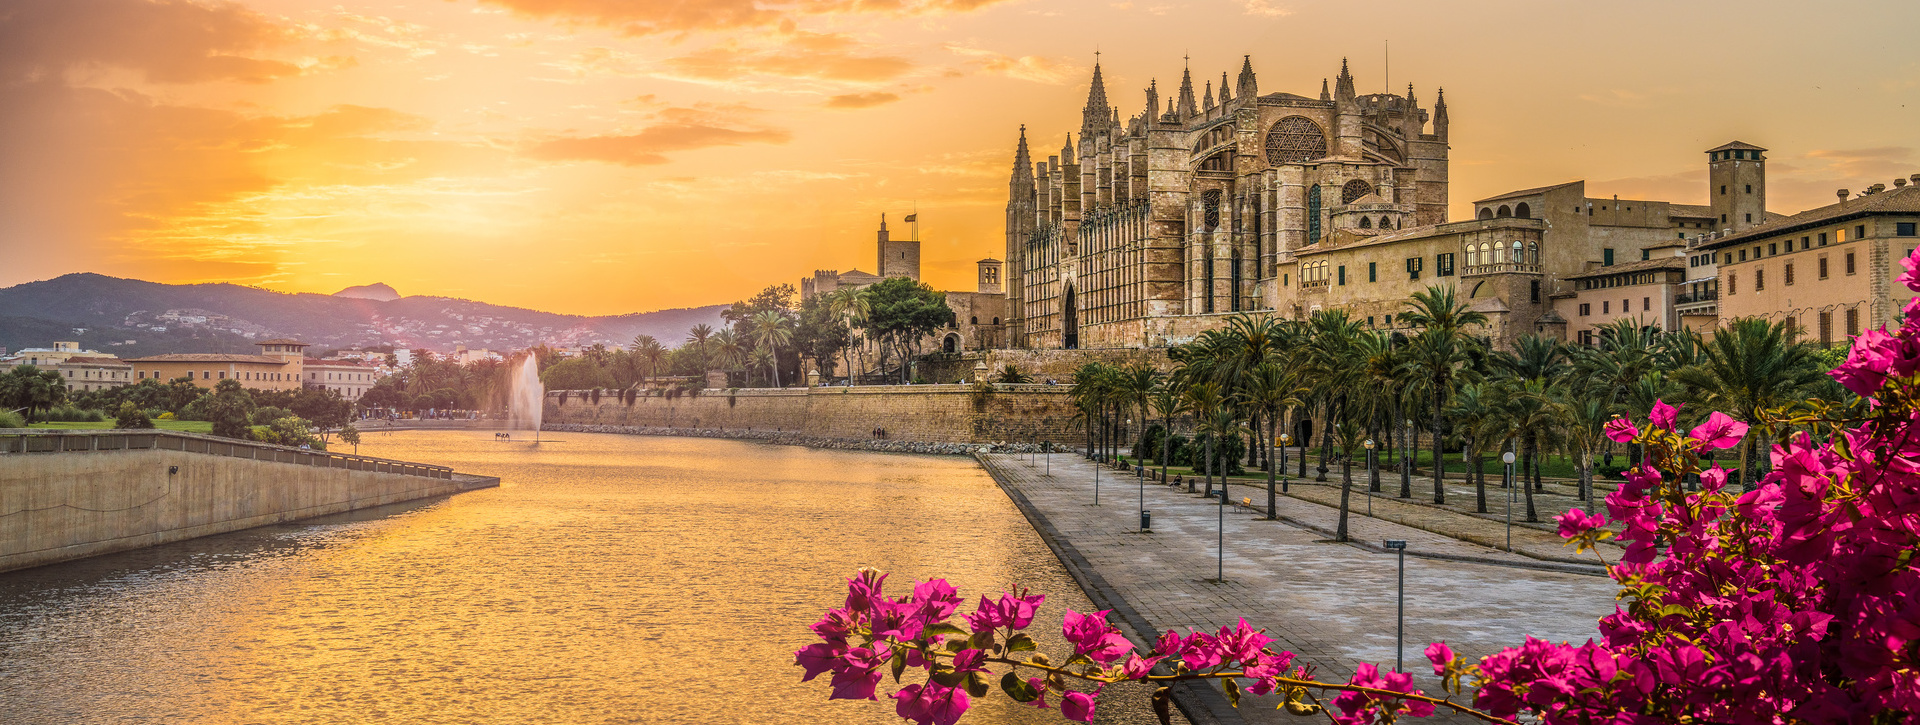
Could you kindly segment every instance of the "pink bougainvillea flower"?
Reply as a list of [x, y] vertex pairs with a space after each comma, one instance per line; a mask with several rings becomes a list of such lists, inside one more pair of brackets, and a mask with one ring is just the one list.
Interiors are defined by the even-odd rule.
[[1572, 508], [1555, 518], [1560, 535], [1564, 538], [1571, 539], [1582, 535], [1607, 523], [1604, 517], [1590, 514], [1578, 508]]
[[957, 594], [957, 590], [944, 579], [933, 579], [926, 582], [916, 584], [913, 591], [913, 600], [920, 604], [920, 613], [929, 622], [943, 621], [954, 613], [962, 601]]
[[795, 652], [795, 664], [803, 668], [803, 682], [810, 681], [820, 674], [829, 671], [839, 664], [846, 651], [846, 646], [830, 643], [816, 643], [802, 648]]
[[1436, 676], [1445, 675], [1446, 666], [1455, 658], [1453, 651], [1443, 642], [1433, 642], [1424, 651], [1425, 656], [1432, 662]]
[[1027, 683], [1038, 693], [1038, 697], [1031, 703], [1034, 707], [1041, 709], [1051, 709], [1051, 706], [1046, 702], [1046, 698], [1049, 693], [1049, 687], [1043, 678], [1035, 677], [1027, 679]]
[[862, 569], [856, 577], [848, 580], [848, 592], [846, 602], [847, 609], [857, 612], [869, 611], [878, 601], [884, 601], [883, 586], [887, 575], [873, 569]]
[[1902, 260], [1902, 265], [1908, 270], [1898, 275], [1897, 280], [1915, 292], [1920, 292], [1920, 248], [1916, 248], [1908, 257]]
[[1063, 694], [1060, 707], [1063, 716], [1070, 720], [1081, 722], [1092, 722], [1095, 712], [1095, 703], [1093, 697], [1087, 693], [1075, 691], [1070, 691]]
[[1627, 443], [1638, 437], [1640, 430], [1624, 418], [1614, 418], [1606, 423], [1604, 427], [1604, 433], [1608, 439], [1618, 443]]
[[1022, 597], [1004, 593], [997, 602], [982, 596], [975, 612], [964, 616], [975, 633], [992, 630], [997, 627], [1020, 629], [1029, 626], [1040, 605], [1045, 599], [1044, 595], [1034, 595]]
[[1673, 430], [1677, 421], [1678, 407], [1667, 404], [1663, 399], [1657, 399], [1649, 414], [1649, 422], [1653, 427], [1665, 430]]
[[1251, 626], [1241, 617], [1233, 628], [1221, 627], [1217, 641], [1224, 661], [1246, 662], [1256, 660], [1266, 645], [1273, 640]]
[[1728, 471], [1716, 465], [1699, 473], [1700, 483], [1703, 490], [1710, 492], [1718, 492], [1724, 488], [1728, 479]]
[[1132, 644], [1111, 625], [1107, 622], [1106, 617], [1110, 610], [1103, 610], [1090, 615], [1068, 610], [1063, 621], [1062, 630], [1064, 636], [1074, 645], [1076, 654], [1084, 654], [1095, 661], [1103, 664], [1112, 662], [1132, 651]]
[[915, 684], [904, 687], [893, 695], [896, 700], [896, 714], [919, 725], [954, 725], [969, 707], [970, 701], [962, 688], [944, 686], [930, 682], [924, 685]]
[[1137, 653], [1130, 653], [1126, 658], [1122, 666], [1123, 673], [1129, 679], [1140, 679], [1150, 674], [1155, 664], [1161, 660], [1163, 656], [1142, 657]]
[[952, 667], [957, 672], [985, 672], [984, 659], [986, 654], [984, 650], [969, 648], [956, 653], [952, 661]]
[[1749, 430], [1749, 424], [1734, 419], [1722, 412], [1714, 411], [1707, 420], [1689, 432], [1689, 438], [1695, 441], [1695, 449], [1702, 452], [1712, 449], [1726, 449], [1737, 445]]

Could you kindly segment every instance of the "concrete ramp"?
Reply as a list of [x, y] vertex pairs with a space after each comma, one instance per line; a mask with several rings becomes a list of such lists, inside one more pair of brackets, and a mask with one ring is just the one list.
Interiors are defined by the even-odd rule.
[[0, 429], [0, 572], [243, 529], [494, 486], [499, 479], [457, 473], [447, 467], [355, 455], [306, 450], [195, 434], [161, 431]]

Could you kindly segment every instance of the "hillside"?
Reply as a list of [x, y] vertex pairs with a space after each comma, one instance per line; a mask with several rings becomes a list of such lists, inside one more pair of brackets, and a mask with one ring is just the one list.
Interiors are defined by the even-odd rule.
[[679, 344], [692, 326], [703, 323], [718, 327], [724, 305], [599, 317], [558, 314], [446, 297], [411, 296], [388, 300], [301, 293], [284, 293], [233, 284], [171, 285], [82, 273], [0, 289], [0, 345], [13, 349], [72, 339], [123, 357], [160, 352], [242, 351], [254, 339], [291, 336], [323, 349], [386, 345], [450, 352], [457, 346], [503, 350], [521, 349], [539, 343], [558, 346], [628, 343], [636, 334], [650, 334], [670, 346]]

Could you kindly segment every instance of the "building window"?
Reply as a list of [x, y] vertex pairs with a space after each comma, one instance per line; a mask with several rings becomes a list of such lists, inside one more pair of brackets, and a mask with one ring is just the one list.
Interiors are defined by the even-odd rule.
[[1777, 255], [1778, 251], [1777, 248], [1777, 244], [1771, 242], [1768, 246], [1768, 255], [1770, 256]]
[[1730, 296], [1736, 294], [1736, 274], [1730, 270], [1726, 276], [1727, 294]]
[[1424, 265], [1424, 259], [1420, 257], [1414, 257], [1406, 259], [1406, 267], [1410, 280], [1418, 280]]
[[202, 379], [207, 380], [211, 379], [211, 371], [202, 370]]
[[1745, 186], [1745, 193], [1752, 193], [1752, 186], [1749, 184]]
[[1582, 303], [1578, 305], [1578, 315], [1584, 317], [1591, 315], [1591, 307], [1590, 303]]
[[1858, 308], [1848, 308], [1846, 311], [1846, 334], [1849, 338], [1853, 338], [1859, 334], [1859, 315]]
[[1827, 347], [1831, 346], [1832, 340], [1832, 316], [1830, 312], [1819, 312], [1817, 321], [1819, 340], [1822, 347]]
[[1643, 311], [1651, 311], [1650, 297], [1643, 297]]
[[1907, 237], [1916, 236], [1917, 232], [1915, 222], [1900, 222], [1896, 224], [1896, 236], [1905, 236]]
[[1828, 243], [1828, 234], [1823, 232], [1817, 234], [1818, 246], [1826, 246]]
[[1436, 256], [1436, 276], [1453, 276], [1455, 272], [1454, 265], [1455, 258], [1454, 253], [1441, 253]]
[[1345, 267], [1342, 265], [1338, 267], [1338, 284], [1344, 286], [1346, 283]]
[[1856, 274], [1855, 253], [1850, 251], [1846, 253], [1844, 265], [1846, 274], [1851, 275]]
[[1322, 194], [1320, 185], [1315, 185], [1308, 190], [1307, 203], [1308, 207], [1308, 244], [1317, 244], [1321, 238], [1321, 198]]
[[1588, 330], [1581, 330], [1579, 339], [1581, 344], [1587, 346], [1592, 346], [1595, 342], [1594, 330]]
[[1614, 263], [1614, 248], [1605, 248], [1602, 250], [1603, 254], [1603, 266], [1612, 266]]
[[1746, 250], [1739, 250], [1739, 261], [1743, 262], [1747, 260], [1747, 254]]
[[1721, 185], [1720, 190], [1721, 195], [1727, 195], [1728, 191], [1728, 187], [1725, 185]]
[[1537, 279], [1530, 281], [1530, 298], [1532, 303], [1538, 303], [1541, 301], [1540, 296], [1540, 283]]
[[1650, 259], [1650, 249], [1641, 249], [1641, 261], [1646, 261]]
[[1602, 306], [1602, 314], [1610, 314], [1610, 301], [1603, 301]]
[[1854, 235], [1855, 239], [1866, 237], [1866, 225], [1856, 225]]
[[1754, 276], [1754, 289], [1756, 292], [1764, 290], [1764, 268], [1757, 268], [1753, 270]]
[[1377, 282], [1377, 264], [1373, 262], [1368, 262], [1368, 282]]
[[1745, 221], [1749, 223], [1753, 221], [1751, 213], [1747, 213], [1743, 216], [1745, 216]]

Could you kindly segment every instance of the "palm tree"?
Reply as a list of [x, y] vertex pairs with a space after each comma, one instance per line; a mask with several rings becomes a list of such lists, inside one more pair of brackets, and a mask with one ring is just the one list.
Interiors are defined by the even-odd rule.
[[[731, 372], [741, 369], [746, 359], [746, 347], [732, 328], [723, 328], [717, 333], [713, 334], [708, 343], [711, 348], [713, 363], [719, 365], [720, 369]], [[703, 359], [705, 356], [707, 346], [703, 346]]]
[[648, 373], [647, 378], [657, 375], [659, 363], [667, 354], [666, 349], [654, 337], [647, 335], [637, 335], [633, 341], [632, 354], [648, 363]]
[[1220, 384], [1211, 380], [1188, 385], [1185, 391], [1187, 408], [1195, 413], [1200, 431], [1207, 435], [1203, 461], [1206, 485], [1205, 494], [1211, 496], [1213, 488], [1213, 473], [1218, 464], [1214, 457], [1215, 444], [1220, 432], [1220, 421], [1225, 416], [1224, 403]]
[[1592, 495], [1593, 487], [1592, 464], [1594, 452], [1605, 443], [1604, 426], [1612, 417], [1613, 406], [1608, 405], [1600, 391], [1589, 389], [1572, 392], [1554, 407], [1562, 429], [1566, 431], [1569, 445], [1579, 457], [1579, 466], [1577, 499], [1588, 501], [1588, 510], [1592, 511]]
[[1485, 441], [1491, 439], [1483, 434], [1495, 413], [1484, 396], [1482, 385], [1475, 383], [1463, 385], [1455, 395], [1448, 411], [1449, 417], [1455, 422], [1456, 430], [1462, 431], [1467, 447], [1466, 456], [1471, 460], [1469, 476], [1473, 477], [1476, 490], [1476, 512], [1488, 513], [1482, 455]]
[[[1554, 408], [1556, 402], [1553, 390], [1546, 381], [1539, 379], [1505, 378], [1493, 388], [1492, 405], [1498, 412], [1499, 425], [1504, 429], [1502, 438], [1520, 438], [1523, 457], [1520, 482], [1525, 494], [1527, 522], [1538, 522], [1538, 518], [1533, 495], [1535, 490], [1543, 487], [1539, 467], [1539, 458], [1544, 446], [1554, 441], [1559, 421]], [[1526, 473], [1532, 471], [1533, 485], [1526, 484]]]
[[[1153, 395], [1160, 386], [1162, 374], [1150, 366], [1140, 365], [1120, 371], [1116, 377], [1116, 398], [1123, 407], [1128, 407], [1139, 412], [1140, 430], [1145, 431]], [[1146, 454], [1136, 449], [1133, 453], [1136, 459], [1143, 459]]]
[[1245, 393], [1248, 403], [1265, 417], [1267, 428], [1264, 444], [1266, 449], [1267, 471], [1267, 519], [1277, 519], [1275, 480], [1277, 469], [1273, 456], [1278, 421], [1283, 411], [1301, 405], [1301, 397], [1307, 389], [1298, 376], [1277, 362], [1269, 361], [1253, 369], [1249, 374]]
[[1457, 298], [1455, 286], [1436, 286], [1414, 293], [1400, 319], [1423, 330], [1410, 345], [1410, 362], [1424, 376], [1432, 406], [1433, 487], [1435, 503], [1445, 503], [1442, 431], [1444, 427], [1443, 406], [1452, 396], [1463, 372], [1471, 372], [1468, 348], [1476, 344], [1468, 331], [1469, 326], [1486, 325], [1487, 317]]
[[1166, 482], [1170, 455], [1170, 446], [1173, 433], [1173, 417], [1187, 410], [1185, 400], [1185, 377], [1177, 373], [1163, 381], [1155, 390], [1151, 399], [1151, 404], [1155, 412], [1161, 416], [1163, 422], [1162, 449], [1158, 458], [1161, 469], [1160, 481]]
[[713, 329], [705, 323], [701, 323], [690, 329], [687, 342], [693, 346], [699, 358], [701, 367], [701, 375], [705, 374], [710, 364], [707, 347], [707, 343], [714, 333]]
[[786, 315], [774, 310], [764, 310], [757, 313], [747, 320], [749, 327], [749, 335], [755, 345], [768, 351], [766, 366], [770, 373], [773, 387], [782, 387], [778, 376], [777, 355], [779, 348], [788, 344], [792, 338], [792, 322]]
[[[776, 361], [775, 355], [769, 348], [763, 347], [753, 348], [748, 358], [750, 366], [754, 369], [767, 369], [771, 370], [775, 367]], [[776, 382], [775, 387], [779, 387]]]
[[1009, 363], [1005, 365], [997, 376], [996, 382], [1006, 384], [1024, 384], [1033, 382], [1033, 378], [1024, 372], [1014, 364]]
[[[833, 293], [829, 303], [830, 313], [846, 321], [851, 339], [853, 330], [864, 326], [871, 313], [870, 297], [861, 288], [847, 288], [837, 290]], [[855, 345], [850, 341], [843, 351], [848, 364], [848, 381], [850, 385], [854, 382], [855, 376], [851, 359]]]
[[[1757, 318], [1743, 318], [1734, 320], [1716, 332], [1712, 340], [1700, 349], [1700, 363], [1675, 371], [1674, 380], [1690, 391], [1691, 397], [1705, 408], [1721, 411], [1758, 428], [1766, 411], [1803, 399], [1821, 381], [1824, 372], [1813, 350], [1795, 343], [1796, 329]], [[1740, 455], [1740, 479], [1749, 489], [1757, 480], [1749, 467], [1755, 452], [1757, 435], [1749, 435], [1742, 445]]]
[[1355, 360], [1355, 340], [1362, 334], [1359, 323], [1348, 318], [1344, 310], [1323, 310], [1315, 311], [1309, 322], [1313, 334], [1304, 365], [1308, 377], [1317, 380], [1326, 423], [1322, 431], [1322, 451], [1317, 468], [1317, 481], [1325, 482], [1328, 470], [1327, 459], [1331, 456], [1333, 430], [1344, 413], [1345, 399], [1358, 383], [1359, 366]]

